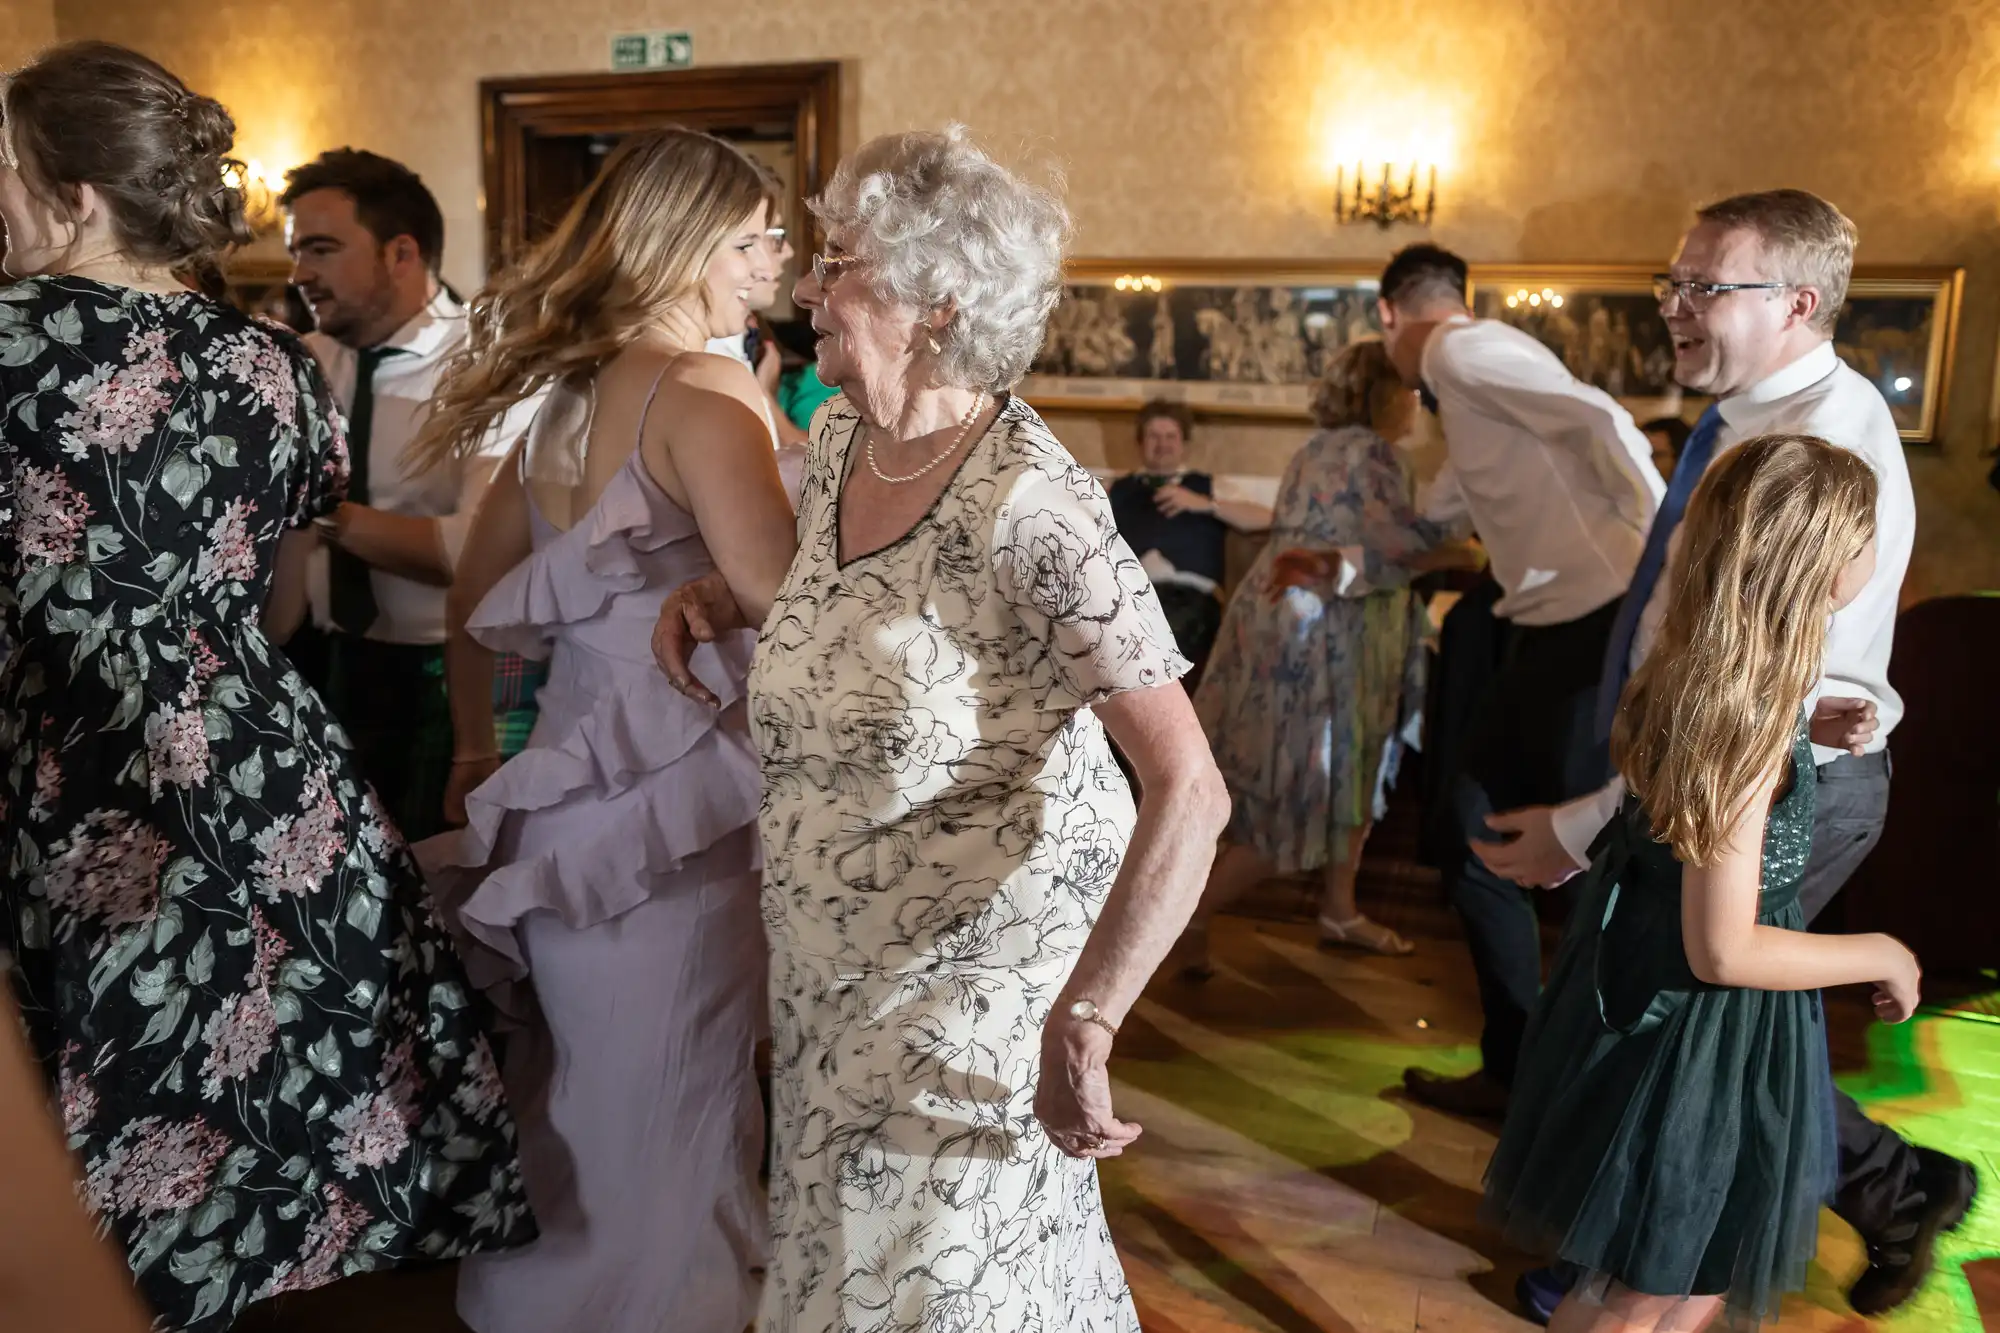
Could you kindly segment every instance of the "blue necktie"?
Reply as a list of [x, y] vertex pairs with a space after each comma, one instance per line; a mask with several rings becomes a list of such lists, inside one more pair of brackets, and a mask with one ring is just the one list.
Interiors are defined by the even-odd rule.
[[1596, 721], [1598, 740], [1608, 738], [1624, 685], [1628, 678], [1630, 653], [1641, 618], [1663, 570], [1668, 543], [1684, 513], [1688, 500], [1711, 458], [1722, 421], [1718, 406], [1712, 404], [1697, 422], [1685, 444], [1656, 515], [1614, 624], [1602, 669]]

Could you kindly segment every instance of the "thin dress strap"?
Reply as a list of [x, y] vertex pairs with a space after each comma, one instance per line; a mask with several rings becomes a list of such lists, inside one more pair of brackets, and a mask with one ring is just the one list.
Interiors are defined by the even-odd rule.
[[637, 458], [639, 447], [643, 444], [644, 429], [652, 407], [662, 384], [666, 373], [679, 358], [678, 354], [670, 357], [662, 366], [651, 386], [647, 395], [637, 422], [634, 454]]
[[[575, 487], [582, 484], [589, 437], [594, 426], [597, 401], [595, 378], [581, 392], [560, 381], [551, 387], [536, 410], [526, 430], [517, 469], [522, 483], [537, 480], [560, 486]], [[669, 357], [651, 384], [635, 428], [635, 458], [652, 407], [667, 372], [679, 356]], [[562, 399], [579, 399], [585, 407], [579, 424], [571, 412], [569, 420], [557, 420], [551, 413]]]

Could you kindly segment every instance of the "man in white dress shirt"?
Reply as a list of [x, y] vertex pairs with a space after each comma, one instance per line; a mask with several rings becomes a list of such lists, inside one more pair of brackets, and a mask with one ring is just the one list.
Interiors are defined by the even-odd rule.
[[514, 416], [495, 434], [489, 455], [420, 472], [406, 471], [403, 454], [424, 420], [440, 371], [466, 340], [465, 310], [439, 279], [444, 224], [435, 199], [413, 171], [379, 155], [342, 148], [291, 171], [283, 196], [296, 283], [313, 313], [317, 330], [306, 337], [348, 422], [352, 474], [348, 501], [319, 526], [327, 547], [308, 574], [314, 628], [324, 636], [321, 662], [308, 631], [287, 650], [321, 689], [354, 748], [361, 768], [406, 837], [416, 840], [441, 830], [443, 794], [453, 753], [443, 673], [446, 592], [475, 507], [499, 455], [525, 420]]
[[[1607, 733], [1621, 687], [1647, 651], [1667, 607], [1665, 568], [1681, 509], [1707, 463], [1720, 451], [1753, 436], [1779, 432], [1815, 435], [1864, 456], [1879, 479], [1876, 574], [1855, 601], [1832, 618], [1812, 722], [1818, 778], [1814, 840], [1799, 897], [1808, 922], [1824, 907], [1880, 839], [1891, 785], [1886, 741], [1904, 710], [1887, 677], [1899, 593], [1913, 544], [1916, 510], [1898, 429], [1878, 388], [1838, 360], [1831, 340], [1851, 272], [1856, 230], [1834, 206], [1804, 191], [1780, 190], [1730, 198], [1700, 211], [1668, 273], [1655, 283], [1675, 349], [1677, 381], [1716, 400], [1689, 438], [1640, 567], [1628, 596], [1600, 685], [1599, 727]], [[1963, 1218], [1975, 1186], [1970, 1165], [1910, 1144], [1866, 1118], [1844, 1093], [1837, 1098], [1842, 1173], [1833, 1208], [1868, 1242], [1871, 1264], [1850, 1294], [1856, 1311], [1873, 1316], [1902, 1303], [1922, 1280], [1937, 1233]], [[1615, 778], [1602, 789], [1554, 809], [1535, 807], [1496, 815], [1489, 823], [1510, 842], [1475, 844], [1488, 868], [1524, 883], [1552, 886], [1586, 865], [1589, 846], [1624, 798], [1623, 782]]]
[[[1593, 728], [1598, 679], [1615, 618], [1663, 489], [1647, 440], [1628, 412], [1604, 392], [1574, 378], [1551, 350], [1529, 335], [1498, 321], [1473, 319], [1466, 305], [1466, 265], [1457, 256], [1429, 244], [1399, 251], [1382, 274], [1380, 303], [1385, 345], [1398, 370], [1436, 412], [1447, 447], [1447, 473], [1426, 498], [1428, 516], [1445, 521], [1469, 517], [1488, 553], [1502, 596], [1493, 609], [1501, 628], [1501, 664], [1479, 702], [1450, 791], [1457, 823], [1467, 837], [1486, 836], [1484, 818], [1494, 810], [1562, 801], [1598, 788], [1609, 774], [1608, 747]], [[1484, 1014], [1483, 1069], [1465, 1078], [1443, 1079], [1417, 1068], [1406, 1072], [1405, 1086], [1416, 1100], [1457, 1114], [1502, 1115], [1527, 1021], [1541, 984], [1539, 927], [1533, 899], [1525, 888], [1491, 872], [1469, 852], [1446, 878], [1470, 945]]]

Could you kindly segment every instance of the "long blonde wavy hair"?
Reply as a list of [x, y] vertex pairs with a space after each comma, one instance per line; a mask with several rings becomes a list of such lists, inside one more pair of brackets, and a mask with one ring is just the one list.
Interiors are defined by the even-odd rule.
[[1862, 458], [1813, 436], [1774, 434], [1751, 439], [1719, 456], [1706, 471], [1688, 506], [1667, 580], [1673, 594], [1656, 643], [1625, 689], [1611, 738], [1613, 759], [1647, 814], [1654, 832], [1687, 865], [1711, 864], [1724, 849], [1729, 830], [1758, 785], [1784, 761], [1794, 742], [1799, 706], [1821, 675], [1830, 599], [1836, 578], [1874, 536], [1877, 479]]
[[705, 296], [705, 272], [716, 250], [764, 203], [778, 209], [772, 180], [739, 149], [710, 135], [672, 127], [625, 138], [555, 230], [477, 297], [470, 307], [467, 345], [447, 366], [425, 423], [409, 449], [412, 468], [421, 471], [472, 452], [506, 412], [554, 381], [584, 381], [678, 305]]

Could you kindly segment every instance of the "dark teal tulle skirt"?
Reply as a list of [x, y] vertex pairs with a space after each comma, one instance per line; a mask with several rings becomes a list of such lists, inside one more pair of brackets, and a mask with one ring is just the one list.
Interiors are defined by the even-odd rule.
[[[1802, 1288], [1818, 1242], [1818, 1211], [1831, 1194], [1837, 1161], [1826, 1037], [1817, 993], [1723, 989], [1694, 981], [1680, 946], [1678, 867], [1647, 848], [1599, 863], [1587, 883], [1551, 978], [1529, 1028], [1505, 1127], [1488, 1172], [1483, 1217], [1515, 1243], [1650, 1296], [1724, 1296], [1737, 1324], [1775, 1318], [1784, 1293]], [[1794, 899], [1765, 907], [1762, 923], [1788, 929], [1804, 928]]]

